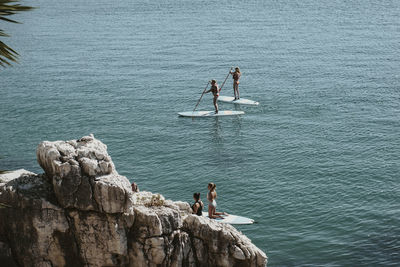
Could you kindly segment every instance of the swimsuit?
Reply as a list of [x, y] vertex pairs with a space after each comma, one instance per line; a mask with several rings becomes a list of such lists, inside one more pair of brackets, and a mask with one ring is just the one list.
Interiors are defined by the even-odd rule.
[[203, 207], [202, 203], [203, 204], [201, 201], [197, 201], [193, 204], [192, 209], [193, 211], [193, 209], [197, 202], [198, 204], [199, 202], [199, 206], [197, 210], [196, 215], [201, 216], [202, 216], [202, 211]]
[[217, 84], [216, 84], [212, 86], [211, 85], [211, 90], [214, 96], [214, 97], [218, 97], [219, 95], [219, 91], [220, 91]]
[[234, 74], [232, 75], [235, 82], [238, 82], [239, 78], [240, 80], [241, 74], [241, 73], [234, 72], [236, 73], [232, 73]]
[[217, 207], [217, 203], [216, 203], [215, 199], [211, 202], [209, 202], [209, 205], [213, 206], [215, 209]]
[[211, 202], [210, 199], [210, 192], [207, 193], [207, 197], [209, 204], [209, 206], [211, 206], [215, 208], [217, 207], [217, 204], [215, 199], [214, 198]]

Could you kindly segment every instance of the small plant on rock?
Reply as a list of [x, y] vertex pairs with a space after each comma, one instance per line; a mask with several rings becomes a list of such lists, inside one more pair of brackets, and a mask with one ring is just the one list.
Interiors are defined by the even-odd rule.
[[145, 206], [163, 206], [165, 201], [161, 196], [160, 194], [154, 194], [154, 196], [153, 194], [149, 203], [145, 203], [148, 204]]

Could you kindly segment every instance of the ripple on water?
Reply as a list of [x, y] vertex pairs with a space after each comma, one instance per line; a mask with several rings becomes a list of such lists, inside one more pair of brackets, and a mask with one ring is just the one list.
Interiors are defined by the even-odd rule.
[[[22, 25], [7, 25], [7, 32], [13, 33], [9, 43], [21, 54], [21, 64], [1, 71], [0, 102], [0, 169], [26, 168], [36, 172], [41, 171], [36, 163], [35, 148], [41, 140], [68, 140], [92, 133], [106, 144], [118, 171], [139, 184], [141, 190], [159, 192], [174, 200], [192, 201], [192, 193], [197, 190], [205, 197], [208, 181], [217, 183], [218, 209], [256, 219], [257, 224], [237, 227], [268, 254], [270, 266], [396, 266], [400, 261], [398, 220], [400, 142], [398, 74], [399, 70], [399, 3], [395, 1], [331, 1], [327, 2], [303, 1], [170, 1], [101, 1], [94, 5], [75, 1], [51, 2], [40, 0], [34, 4], [40, 8], [19, 16]], [[239, 118], [184, 119], [177, 116], [177, 112], [193, 110], [207, 81], [213, 77], [221, 83], [231, 65], [239, 65], [243, 73], [240, 86], [241, 96], [259, 101], [259, 107], [243, 107], [220, 103], [220, 109], [243, 110], [247, 114]], [[212, 110], [212, 97], [205, 94], [197, 110]], [[221, 92], [225, 95], [232, 95], [232, 82], [230, 78]]]

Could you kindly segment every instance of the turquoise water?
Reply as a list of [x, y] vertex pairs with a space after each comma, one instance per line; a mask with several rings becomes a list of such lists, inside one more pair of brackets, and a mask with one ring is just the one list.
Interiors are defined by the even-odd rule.
[[[0, 169], [25, 168], [35, 172], [42, 172], [36, 161], [35, 148], [41, 140], [70, 140], [92, 133], [106, 144], [119, 173], [138, 183], [141, 190], [159, 192], [169, 199], [191, 201], [192, 192], [199, 191], [205, 196], [208, 182], [217, 183], [218, 209], [255, 219], [258, 224], [237, 227], [269, 256], [269, 266], [395, 266], [400, 264], [400, 36], [400, 1], [275, 1], [189, 1], [185, 0], [133, 1], [41, 1], [25, 2], [40, 8], [13, 17], [25, 24], [11, 25], [2, 22], [0, 26], [13, 36], [4, 40], [21, 54], [20, 64], [0, 71]], [[220, 104], [220, 110], [232, 109], [246, 111], [245, 116], [199, 119], [178, 118], [177, 112], [192, 110], [208, 80], [214, 78], [222, 82], [231, 65], [240, 67], [243, 74], [240, 86], [241, 96], [261, 102], [260, 107], [248, 107]], [[212, 97], [206, 94], [197, 110], [213, 110]], [[232, 81], [228, 80], [221, 94], [232, 95]]]

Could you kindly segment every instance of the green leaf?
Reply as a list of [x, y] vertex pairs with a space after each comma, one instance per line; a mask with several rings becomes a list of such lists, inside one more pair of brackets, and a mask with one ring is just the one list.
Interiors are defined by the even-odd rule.
[[[12, 23], [20, 23], [16, 21], [5, 17], [10, 16], [19, 12], [26, 11], [33, 9], [32, 7], [27, 6], [23, 6], [16, 3], [20, 0], [0, 0], [0, 20]], [[4, 67], [7, 65], [11, 65], [10, 62], [17, 62], [18, 53], [4, 43], [0, 41], [0, 66]], [[4, 31], [0, 29], [0, 37], [9, 37]]]
[[14, 23], [20, 23], [18, 22], [13, 20], [3, 17], [0, 16], [0, 20], [2, 20]]

